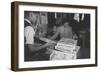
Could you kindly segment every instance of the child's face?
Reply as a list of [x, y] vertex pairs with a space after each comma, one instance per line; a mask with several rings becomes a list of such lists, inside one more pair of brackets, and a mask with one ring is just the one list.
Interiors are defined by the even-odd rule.
[[64, 26], [69, 26], [69, 24], [70, 23], [66, 22], [65, 21]]

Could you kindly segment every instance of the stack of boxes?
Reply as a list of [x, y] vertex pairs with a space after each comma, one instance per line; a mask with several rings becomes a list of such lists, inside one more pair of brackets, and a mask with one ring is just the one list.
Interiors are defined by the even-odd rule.
[[71, 39], [62, 38], [57, 44], [55, 47], [55, 48], [51, 54], [50, 56], [50, 60], [65, 60], [76, 59], [77, 58], [77, 54], [80, 48], [81, 47], [77, 46], [77, 40]]

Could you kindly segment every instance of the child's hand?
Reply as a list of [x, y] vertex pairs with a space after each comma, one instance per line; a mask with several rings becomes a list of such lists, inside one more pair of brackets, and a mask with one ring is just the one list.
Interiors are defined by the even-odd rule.
[[47, 48], [46, 54], [51, 54], [53, 51], [53, 49], [49, 48]]
[[73, 36], [73, 39], [78, 39], [78, 37], [75, 33]]
[[46, 43], [47, 46], [51, 46], [55, 44], [51, 41], [47, 42], [49, 43]]

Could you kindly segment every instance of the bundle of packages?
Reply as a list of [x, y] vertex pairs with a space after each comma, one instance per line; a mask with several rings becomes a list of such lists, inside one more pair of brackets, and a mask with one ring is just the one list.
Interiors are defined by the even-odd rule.
[[57, 44], [55, 47], [55, 49], [50, 56], [50, 60], [55, 60], [62, 59], [60, 60], [68, 59], [66, 60], [71, 59], [76, 59], [77, 58], [77, 54], [80, 47], [78, 46], [77, 45], [77, 40], [71, 39], [62, 38]]
[[55, 47], [56, 50], [59, 50], [63, 52], [73, 52], [74, 49], [75, 51], [77, 44], [77, 40], [70, 39], [62, 38], [57, 44]]

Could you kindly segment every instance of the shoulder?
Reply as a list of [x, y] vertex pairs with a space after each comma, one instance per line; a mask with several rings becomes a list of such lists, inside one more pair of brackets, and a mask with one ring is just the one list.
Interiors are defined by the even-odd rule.
[[24, 28], [24, 32], [26, 33], [27, 32], [35, 33], [34, 29], [32, 28], [34, 27], [28, 26]]
[[28, 26], [23, 29], [33, 30], [33, 27], [32, 26]]
[[57, 30], [60, 30], [64, 28], [64, 26], [61, 26], [57, 27]]

